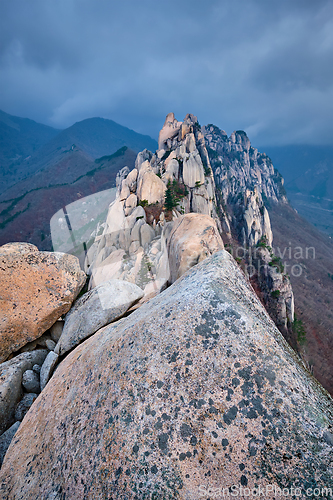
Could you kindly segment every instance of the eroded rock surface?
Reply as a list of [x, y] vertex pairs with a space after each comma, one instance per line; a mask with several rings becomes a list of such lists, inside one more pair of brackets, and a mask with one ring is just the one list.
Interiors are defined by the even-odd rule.
[[78, 259], [71, 255], [59, 253], [41, 252], [34, 245], [21, 243], [10, 243], [0, 247], [0, 362], [6, 360], [12, 352], [16, 351], [26, 344], [41, 336], [59, 317], [70, 309], [72, 303], [85, 283], [86, 276], [80, 268]]
[[302, 366], [265, 311], [229, 254], [222, 250], [191, 269], [169, 288], [126, 318], [104, 328], [74, 350], [60, 365], [47, 386], [25, 417], [6, 455], [1, 473], [1, 494], [8, 500], [47, 498], [124, 499], [145, 498], [197, 500], [203, 490], [220, 487], [270, 485], [281, 487], [322, 487], [330, 485], [333, 476], [332, 455], [333, 400]]

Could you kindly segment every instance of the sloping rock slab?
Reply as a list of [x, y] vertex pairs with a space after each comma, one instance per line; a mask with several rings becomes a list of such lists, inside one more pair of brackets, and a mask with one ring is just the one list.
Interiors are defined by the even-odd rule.
[[74, 305], [67, 315], [61, 337], [55, 349], [56, 353], [62, 355], [69, 350], [78, 345], [81, 341], [94, 333], [102, 327], [119, 318], [136, 302], [144, 295], [143, 291], [135, 284], [120, 280], [112, 279], [97, 286], [82, 296]]
[[48, 351], [40, 349], [32, 352], [23, 353], [4, 363], [0, 364], [0, 434], [6, 430], [6, 428], [14, 422], [15, 407], [20, 400], [23, 394], [22, 385], [21, 385], [23, 373], [27, 370], [30, 370], [36, 364], [41, 365], [45, 359]]
[[312, 488], [330, 485], [333, 477], [331, 431], [333, 402], [326, 391], [304, 369], [267, 314], [230, 255], [222, 250], [191, 269], [173, 285], [126, 318], [104, 328], [73, 351], [57, 369], [50, 382], [25, 417], [6, 455], [1, 473], [1, 492], [6, 499], [66, 498], [99, 499], [169, 499], [192, 500], [212, 498], [207, 492], [211, 488], [266, 486]]
[[74, 256], [61, 253], [41, 252], [34, 245], [22, 243], [10, 243], [0, 247], [0, 362], [6, 360], [11, 353], [42, 335], [59, 317], [70, 309], [72, 303], [85, 283], [86, 277], [80, 268], [78, 259]]

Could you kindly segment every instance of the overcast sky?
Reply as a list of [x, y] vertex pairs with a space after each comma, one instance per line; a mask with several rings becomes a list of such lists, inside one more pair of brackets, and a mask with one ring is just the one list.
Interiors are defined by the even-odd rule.
[[200, 124], [214, 123], [229, 134], [236, 129], [246, 130], [253, 145], [300, 143], [316, 144], [333, 143], [333, 0], [169, 0], [164, 2], [153, 0], [0, 0], [0, 109], [14, 115], [26, 117], [59, 128], [64, 128], [85, 118], [99, 116], [112, 119], [121, 124], [156, 138], [168, 112], [173, 111], [180, 121], [189, 112], [198, 116]]

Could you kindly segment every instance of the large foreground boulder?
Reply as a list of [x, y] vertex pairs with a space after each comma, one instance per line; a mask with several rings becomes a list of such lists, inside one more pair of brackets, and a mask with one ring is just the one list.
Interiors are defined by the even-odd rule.
[[[1, 472], [1, 494], [7, 500], [64, 499], [169, 499], [194, 500], [214, 497], [208, 493], [219, 489], [267, 487], [308, 489], [331, 485], [333, 474], [332, 399], [302, 366], [267, 314], [230, 255], [222, 250], [191, 269], [173, 285], [126, 318], [104, 328], [75, 349], [58, 367], [51, 380], [25, 417], [7, 452]], [[281, 498], [271, 493], [268, 498]]]
[[11, 243], [0, 247], [0, 362], [6, 360], [12, 352], [16, 351], [26, 344], [41, 336], [59, 317], [70, 309], [72, 303], [85, 283], [86, 275], [81, 271], [78, 259], [71, 255], [61, 253], [41, 252], [33, 245], [25, 243]]

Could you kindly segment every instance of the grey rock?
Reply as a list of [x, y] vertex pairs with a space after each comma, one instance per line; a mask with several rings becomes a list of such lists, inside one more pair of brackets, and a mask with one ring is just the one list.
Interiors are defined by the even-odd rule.
[[64, 321], [60, 320], [58, 320], [50, 329], [50, 334], [53, 341], [57, 343], [61, 335], [63, 329], [64, 323]]
[[116, 186], [119, 191], [121, 188], [122, 181], [125, 179], [129, 172], [130, 171], [128, 167], [126, 166], [119, 170], [116, 177]]
[[36, 351], [19, 354], [19, 355], [4, 363], [0, 364], [0, 434], [4, 432], [8, 427], [14, 423], [14, 418], [15, 408], [22, 397], [23, 392], [21, 383], [23, 373], [27, 370], [32, 368], [36, 364], [42, 364], [47, 354], [47, 350], [36, 350]]
[[150, 226], [146, 223], [141, 226], [140, 231], [141, 241], [141, 245], [143, 248], [152, 241], [155, 236], [155, 232], [151, 226]]
[[56, 343], [51, 339], [47, 339], [45, 343], [46, 343], [46, 346], [48, 350], [53, 351], [55, 349], [56, 345]]
[[6, 453], [13, 438], [20, 425], [20, 422], [15, 422], [9, 429], [0, 436], [0, 468], [2, 464]]
[[40, 374], [41, 366], [37, 364], [35, 364], [32, 369], [33, 369], [34, 372], [38, 374]]
[[39, 377], [38, 375], [35, 371], [31, 370], [27, 370], [23, 373], [22, 380], [22, 384], [24, 388], [27, 392], [34, 393], [39, 393], [40, 391]]
[[126, 183], [128, 186], [132, 194], [136, 192], [137, 182], [137, 178], [138, 172], [136, 168], [134, 168], [128, 175], [126, 179]]
[[94, 333], [99, 329], [109, 323], [119, 318], [136, 302], [143, 297], [143, 292], [139, 287], [132, 283], [126, 281], [116, 280], [110, 280], [97, 286], [82, 296], [74, 305], [66, 317], [64, 328], [60, 339], [55, 349], [56, 353], [61, 355], [78, 345], [81, 341]]
[[40, 375], [40, 390], [42, 391], [45, 387], [51, 377], [51, 376], [56, 365], [59, 357], [54, 351], [50, 351], [47, 356], [41, 368]]
[[[66, 498], [81, 498], [84, 490], [87, 500], [151, 498], [153, 491], [159, 499], [199, 500], [201, 484], [204, 489], [245, 485], [250, 489], [272, 485], [281, 488], [291, 485], [324, 487], [332, 485], [333, 469], [331, 447], [327, 441], [333, 417], [333, 399], [304, 368], [268, 315], [239, 268], [228, 253], [223, 249], [190, 269], [170, 287], [125, 318], [104, 328], [77, 348], [61, 363], [49, 383], [23, 421], [1, 471], [2, 491], [4, 498], [28, 500], [45, 497], [66, 478]], [[36, 453], [39, 457], [32, 466], [31, 460]], [[273, 494], [266, 498], [279, 498]]]
[[22, 421], [25, 415], [28, 411], [35, 400], [37, 399], [38, 395], [37, 393], [27, 393], [29, 394], [24, 394], [22, 399], [18, 404], [15, 411], [15, 420], [20, 421]]

